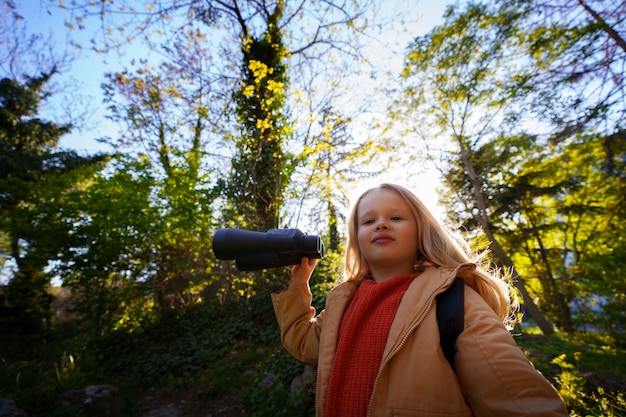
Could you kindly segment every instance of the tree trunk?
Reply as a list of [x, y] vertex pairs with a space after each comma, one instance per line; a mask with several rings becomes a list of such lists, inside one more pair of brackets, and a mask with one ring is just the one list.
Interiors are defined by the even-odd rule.
[[530, 214], [530, 210], [526, 209], [531, 227], [532, 235], [537, 243], [541, 260], [544, 265], [547, 276], [546, 277], [550, 293], [556, 304], [562, 321], [562, 324], [566, 332], [571, 333], [574, 331], [574, 327], [569, 310], [561, 293], [558, 289], [556, 284], [556, 280], [553, 273], [553, 269], [549, 260], [547, 250], [538, 232], [536, 223]]
[[473, 214], [491, 243], [490, 247], [495, 256], [508, 268], [511, 270], [515, 287], [518, 289], [522, 297], [524, 305], [528, 313], [535, 321], [545, 336], [554, 333], [554, 329], [537, 306], [526, 289], [525, 281], [517, 272], [513, 263], [493, 234], [490, 225], [484, 196], [482, 192], [481, 181], [478, 177], [470, 159], [470, 154], [465, 146], [461, 137], [457, 137], [461, 153], [461, 157], [463, 164], [472, 186], [473, 192], [478, 209], [478, 213]]
[[482, 226], [491, 242], [490, 248], [496, 256], [500, 259], [504, 266], [505, 266], [511, 270], [515, 287], [519, 290], [522, 297], [524, 306], [529, 314], [535, 321], [545, 336], [554, 333], [554, 328], [547, 320], [544, 315], [539, 309], [525, 287], [525, 281], [517, 272], [513, 263], [499, 243], [494, 237], [488, 225], [486, 227]]

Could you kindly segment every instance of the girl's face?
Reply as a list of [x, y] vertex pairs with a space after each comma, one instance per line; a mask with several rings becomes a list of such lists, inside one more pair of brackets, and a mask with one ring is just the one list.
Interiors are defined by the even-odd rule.
[[393, 190], [383, 189], [374, 189], [366, 194], [360, 201], [357, 212], [357, 234], [359, 248], [362, 256], [368, 264], [373, 277], [377, 281], [401, 275], [410, 274], [414, 272], [413, 268], [418, 250], [417, 235], [417, 224], [409, 207], [400, 195]]

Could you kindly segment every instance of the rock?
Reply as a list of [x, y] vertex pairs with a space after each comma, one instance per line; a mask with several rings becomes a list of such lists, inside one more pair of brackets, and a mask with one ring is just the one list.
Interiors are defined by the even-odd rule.
[[267, 389], [268, 388], [273, 384], [276, 378], [276, 377], [273, 371], [271, 371], [267, 373], [262, 380], [261, 383], [262, 386]]
[[182, 411], [175, 405], [172, 404], [165, 407], [154, 410], [149, 411], [148, 413], [143, 415], [143, 417], [179, 417], [182, 415]]
[[4, 399], [0, 399], [0, 417], [28, 417], [28, 414], [24, 411], [18, 408], [12, 400]]
[[310, 392], [315, 393], [316, 375], [316, 368], [310, 365], [305, 365], [302, 375], [298, 375], [292, 380], [291, 389], [293, 391], [299, 390], [308, 393]]
[[59, 399], [61, 407], [83, 412], [93, 417], [120, 417], [125, 409], [125, 403], [117, 387], [110, 385], [92, 385], [84, 387], [76, 388], [59, 395]]

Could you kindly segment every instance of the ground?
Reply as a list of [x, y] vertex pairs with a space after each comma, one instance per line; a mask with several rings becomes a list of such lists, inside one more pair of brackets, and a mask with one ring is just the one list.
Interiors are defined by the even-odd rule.
[[223, 395], [203, 401], [198, 401], [193, 392], [181, 392], [177, 396], [148, 396], [143, 400], [140, 417], [240, 417], [244, 415], [242, 401], [234, 395]]

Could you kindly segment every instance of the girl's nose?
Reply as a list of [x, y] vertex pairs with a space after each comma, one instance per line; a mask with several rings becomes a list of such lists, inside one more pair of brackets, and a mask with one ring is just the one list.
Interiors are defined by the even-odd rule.
[[376, 230], [380, 230], [381, 229], [386, 230], [387, 228], [387, 227], [386, 223], [378, 223], [376, 227]]

